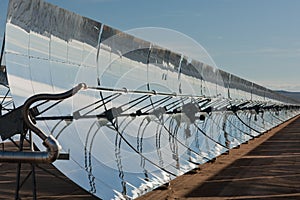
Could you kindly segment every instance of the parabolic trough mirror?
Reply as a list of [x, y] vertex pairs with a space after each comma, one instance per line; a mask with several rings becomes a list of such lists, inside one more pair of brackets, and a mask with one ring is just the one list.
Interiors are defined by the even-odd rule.
[[[23, 105], [29, 97], [42, 93], [56, 94], [64, 92], [83, 82], [85, 88], [70, 98], [54, 102], [46, 100], [32, 104], [30, 115], [40, 129], [52, 135], [62, 147], [61, 152], [70, 152], [70, 160], [56, 160], [53, 165], [82, 188], [102, 199], [129, 199], [138, 197], [245, 142], [264, 133], [274, 127], [299, 114], [298, 102], [279, 95], [266, 88], [218, 69], [210, 63], [198, 60], [185, 54], [136, 37], [129, 33], [125, 33], [101, 23], [68, 11], [40, 0], [25, 1], [19, 0], [10, 0], [7, 16], [2, 64], [6, 66], [1, 78], [2, 85], [10, 89], [12, 99], [2, 101], [2, 108], [13, 102], [12, 110]], [[39, 138], [34, 135], [33, 140], [41, 151], [46, 151]]]

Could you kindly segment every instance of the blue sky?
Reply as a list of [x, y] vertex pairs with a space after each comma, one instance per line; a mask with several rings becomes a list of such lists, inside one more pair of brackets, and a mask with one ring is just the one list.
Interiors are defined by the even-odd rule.
[[[300, 91], [300, 13], [300, 1], [296, 0], [184, 0], [97, 0], [46, 0], [46, 1], [109, 25], [115, 28], [125, 31], [129, 29], [145, 27], [161, 27], [175, 30], [185, 34], [194, 39], [204, 47], [212, 57], [219, 68], [249, 80], [273, 89], [283, 89], [291, 91]], [[0, 31], [2, 38], [3, 26], [3, 14], [0, 14], [0, 20], [1, 24]], [[6, 4], [7, 0], [0, 0], [1, 13]]]

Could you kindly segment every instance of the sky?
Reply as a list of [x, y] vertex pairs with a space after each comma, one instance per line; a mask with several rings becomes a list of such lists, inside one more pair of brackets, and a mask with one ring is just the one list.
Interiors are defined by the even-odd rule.
[[[46, 0], [46, 1], [108, 25], [123, 31], [137, 28], [150, 27], [159, 27], [176, 31], [186, 35], [196, 41], [203, 46], [220, 69], [231, 73], [269, 88], [279, 90], [300, 91], [300, 11], [300, 0], [184, 0], [73, 0]], [[4, 12], [7, 4], [7, 0], [0, 0], [0, 40], [3, 35], [5, 17]]]

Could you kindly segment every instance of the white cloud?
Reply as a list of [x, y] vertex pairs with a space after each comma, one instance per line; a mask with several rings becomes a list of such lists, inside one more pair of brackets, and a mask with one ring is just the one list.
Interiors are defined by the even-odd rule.
[[185, 16], [188, 14], [186, 12], [182, 11], [178, 11], [174, 10], [176, 11], [168, 11], [163, 14], [162, 15], [162, 16], [169, 17], [177, 17], [180, 16], [178, 17]]
[[250, 54], [254, 55], [256, 54], [263, 55], [274, 56], [295, 57], [299, 57], [300, 55], [300, 48], [277, 48], [267, 47], [263, 48], [250, 50], [240, 50], [228, 52], [231, 54], [241, 55]]
[[111, 2], [120, 1], [118, 0], [89, 0], [84, 2], [93, 3], [100, 3]]
[[103, 3], [112, 2], [121, 1], [119, 0], [76, 0], [80, 5], [91, 4]]
[[221, 35], [211, 35], [210, 34], [209, 39], [216, 40], [222, 40], [225, 38]]

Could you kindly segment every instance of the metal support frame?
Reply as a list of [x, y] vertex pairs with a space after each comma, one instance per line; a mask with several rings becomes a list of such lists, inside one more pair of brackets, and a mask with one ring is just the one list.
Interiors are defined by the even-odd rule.
[[[47, 136], [44, 132], [37, 127], [33, 121], [33, 118], [41, 114], [38, 111], [36, 107], [30, 108], [34, 103], [40, 101], [51, 101], [49, 100], [60, 101], [72, 96], [82, 89], [86, 88], [85, 84], [81, 83], [70, 90], [59, 94], [41, 94], [35, 95], [27, 99], [23, 105], [8, 112], [3, 115], [0, 115], [0, 135], [3, 140], [9, 139], [18, 149], [18, 151], [5, 151], [4, 146], [0, 152], [0, 162], [17, 163], [15, 195], [15, 200], [20, 200], [20, 191], [22, 187], [29, 178], [32, 177], [32, 199], [37, 200], [36, 175], [36, 164], [41, 163], [51, 163], [58, 159], [69, 159], [69, 154], [60, 154], [60, 150], [61, 148], [57, 140], [51, 135]], [[33, 133], [43, 140], [43, 144], [47, 147], [47, 151], [43, 152], [35, 151], [32, 136]], [[27, 163], [31, 165], [31, 170], [21, 182], [21, 171], [23, 163]], [[24, 142], [26, 139], [29, 143], [30, 147], [30, 151], [24, 151]], [[11, 138], [16, 134], [20, 135], [19, 144], [18, 144]], [[25, 137], [29, 134], [29, 139]]]
[[[36, 165], [33, 163], [28, 163], [31, 165], [31, 169], [22, 181], [21, 178], [21, 171], [23, 164], [24, 163], [20, 162], [18, 163], [17, 164], [16, 175], [15, 196], [14, 200], [19, 200], [21, 199], [20, 192], [23, 186], [30, 177], [32, 178], [32, 199], [35, 200], [37, 199], [36, 175], [35, 171]], [[27, 140], [30, 144], [30, 150], [33, 151], [34, 151], [34, 145], [32, 139], [32, 133], [33, 132], [29, 131], [29, 140], [27, 139], [26, 138], [27, 133], [25, 132], [21, 134], [20, 133], [19, 146], [17, 143], [13, 143], [18, 149], [18, 151], [23, 151], [24, 149], [24, 141]], [[2, 151], [4, 151], [4, 144], [2, 147]]]
[[[39, 120], [70, 120], [84, 118], [104, 118], [111, 123], [113, 128], [124, 142], [144, 159], [171, 175], [175, 176], [177, 175], [159, 166], [144, 156], [140, 150], [133, 147], [122, 135], [119, 129], [117, 119], [119, 116], [126, 117], [133, 117], [149, 115], [154, 115], [159, 119], [163, 114], [174, 115], [185, 115], [192, 124], [197, 120], [205, 121], [213, 112], [226, 112], [232, 114], [246, 126], [255, 131], [255, 129], [242, 120], [238, 115], [237, 112], [245, 111], [258, 113], [266, 110], [279, 109], [285, 109], [285, 107], [280, 105], [266, 105], [260, 102], [239, 101], [207, 98], [201, 96], [197, 97], [189, 97], [172, 93], [160, 93], [153, 91], [149, 92], [141, 91], [133, 91], [125, 89], [110, 89], [97, 87], [97, 88], [90, 87], [89, 89], [96, 90], [100, 90], [101, 100], [91, 104], [73, 113], [73, 116], [56, 116], [40, 117], [41, 114], [55, 106], [60, 102], [55, 103], [41, 112], [37, 108], [45, 103], [34, 104], [39, 101], [49, 102], [50, 100], [61, 101], [72, 96], [80, 90], [88, 87], [84, 84], [80, 84], [69, 91], [59, 94], [43, 94], [35, 95], [27, 99], [23, 105], [3, 115], [0, 115], [0, 135], [3, 140], [8, 139], [17, 134], [20, 134], [20, 140], [19, 145], [13, 142], [19, 148], [19, 152], [0, 151], [0, 162], [12, 162], [17, 163], [15, 199], [20, 200], [20, 191], [22, 187], [29, 178], [32, 177], [32, 198], [37, 200], [36, 175], [36, 167], [38, 163], [51, 163], [60, 158], [60, 146], [55, 138], [50, 135], [48, 136], [35, 125], [34, 121]], [[141, 96], [123, 105], [116, 107], [107, 108], [105, 104], [123, 94], [132, 93], [140, 94]], [[225, 129], [226, 117], [219, 129], [224, 131], [225, 145], [207, 134], [199, 127], [195, 123], [195, 127], [211, 141], [227, 150], [226, 153], [230, 148], [229, 135]], [[33, 132], [39, 137], [47, 148], [47, 152], [35, 152], [32, 137]], [[97, 108], [104, 106], [106, 111], [96, 115], [90, 113], [94, 110], [88, 110], [84, 115], [79, 112], [99, 103], [101, 103]], [[161, 96], [161, 99], [154, 101], [150, 104], [136, 110], [129, 110], [152, 96]], [[23, 163], [29, 163], [31, 166], [31, 170], [21, 182], [21, 170]], [[24, 142], [26, 139], [30, 144], [30, 151], [24, 151]], [[103, 98], [102, 92], [116, 92], [117, 95], [113, 95]], [[171, 96], [180, 100], [173, 100], [170, 104]], [[244, 133], [253, 138], [255, 137], [250, 134]], [[124, 109], [125, 105], [130, 106]], [[29, 139], [25, 137], [29, 134]], [[185, 145], [179, 141], [180, 145]], [[163, 127], [168, 131], [167, 127]], [[212, 161], [216, 160], [213, 157]]]

